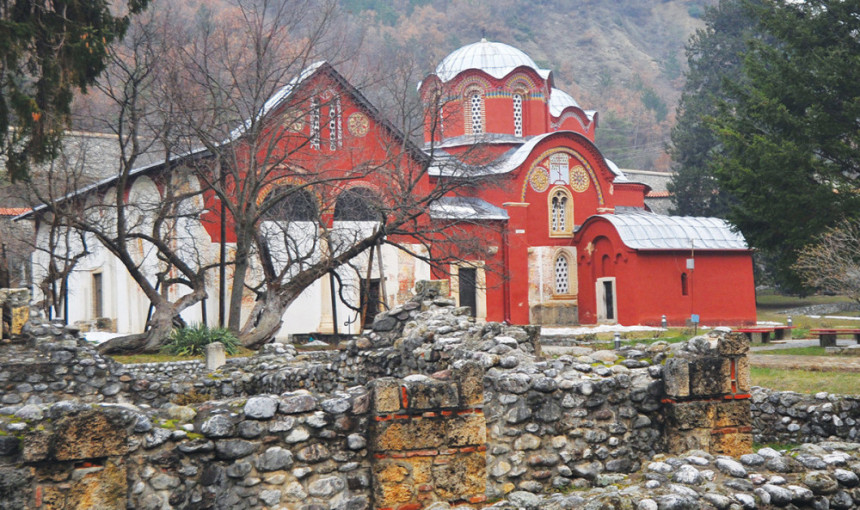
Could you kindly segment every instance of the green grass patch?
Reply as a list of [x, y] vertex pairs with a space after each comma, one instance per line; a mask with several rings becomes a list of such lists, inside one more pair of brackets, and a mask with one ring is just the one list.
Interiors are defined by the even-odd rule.
[[822, 371], [809, 371], [794, 369], [779, 369], [755, 367], [750, 367], [752, 384], [780, 391], [794, 391], [800, 393], [812, 394], [823, 391], [831, 393], [853, 395], [858, 393], [857, 381], [858, 374], [850, 372]]
[[825, 356], [830, 354], [826, 352], [825, 347], [815, 346], [810, 346], [808, 347], [800, 347], [757, 351], [755, 351], [755, 355], [785, 355], [808, 356]]
[[780, 294], [770, 291], [761, 291], [757, 293], [756, 299], [757, 307], [765, 309], [780, 310], [819, 304], [826, 304], [844, 302], [850, 302], [851, 300], [844, 296], [811, 295], [802, 297], [785, 295]]
[[[165, 353], [154, 353], [150, 354], [118, 355], [110, 356], [116, 361], [123, 364], [152, 363], [159, 363], [179, 361], [200, 360], [204, 359], [205, 355], [187, 356], [174, 355]], [[226, 356], [229, 358], [236, 357], [245, 357], [253, 355], [257, 352], [243, 347], [239, 347], [235, 354]]]
[[798, 443], [761, 443], [753, 442], [753, 450], [756, 452], [761, 449], [767, 447], [782, 452], [793, 449], [801, 445]]

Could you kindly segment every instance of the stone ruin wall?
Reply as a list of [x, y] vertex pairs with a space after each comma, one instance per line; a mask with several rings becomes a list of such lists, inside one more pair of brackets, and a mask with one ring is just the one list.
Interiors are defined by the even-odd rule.
[[[0, 497], [24, 498], [22, 507], [59, 508], [60, 494], [67, 501], [107, 501], [123, 493], [134, 508], [300, 508], [304, 510], [382, 508], [417, 510], [435, 501], [484, 505], [510, 494], [538, 494], [612, 484], [648, 466], [655, 456], [694, 447], [738, 456], [750, 447], [749, 422], [739, 423], [751, 401], [742, 397], [748, 386], [743, 344], [721, 332], [683, 344], [597, 353], [592, 357], [535, 359], [537, 330], [492, 324], [477, 325], [445, 299], [415, 300], [380, 317], [372, 334], [352, 341], [341, 351], [299, 354], [288, 346], [270, 345], [257, 357], [235, 360], [210, 375], [196, 363], [122, 367], [73, 337], [75, 331], [31, 320], [29, 350], [16, 345], [18, 361], [0, 360]], [[757, 439], [773, 430], [773, 412], [762, 411], [762, 404], [781, 399], [773, 393], [763, 398], [755, 390], [751, 405]], [[797, 424], [803, 407], [812, 420], [832, 411], [832, 406], [810, 411], [804, 396], [787, 408]], [[169, 403], [193, 391], [208, 401], [180, 406]], [[835, 413], [836, 422], [855, 431], [853, 419]], [[809, 438], [816, 437], [818, 428], [800, 425]], [[91, 436], [90, 422], [106, 433]]]

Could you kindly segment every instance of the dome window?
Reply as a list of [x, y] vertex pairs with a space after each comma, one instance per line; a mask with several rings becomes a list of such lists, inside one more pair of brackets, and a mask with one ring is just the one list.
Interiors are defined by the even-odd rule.
[[469, 95], [469, 107], [471, 134], [476, 135], [484, 134], [484, 118], [483, 99], [480, 92], [474, 92]]
[[523, 98], [522, 94], [513, 94], [513, 109], [514, 131], [514, 135], [518, 137], [523, 137]]

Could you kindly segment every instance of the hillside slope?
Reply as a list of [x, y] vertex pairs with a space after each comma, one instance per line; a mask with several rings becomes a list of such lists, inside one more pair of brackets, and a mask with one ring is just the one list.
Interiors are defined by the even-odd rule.
[[507, 0], [480, 2], [469, 0], [344, 0], [343, 6], [356, 15], [367, 32], [365, 54], [383, 53], [389, 47], [408, 48], [427, 73], [446, 55], [458, 47], [478, 40], [482, 37], [512, 45], [525, 51], [539, 64], [555, 72], [556, 86], [572, 94], [585, 109], [597, 109], [601, 114], [597, 141], [602, 150], [620, 166], [653, 170], [667, 170], [669, 161], [664, 149], [674, 118], [674, 111], [683, 84], [684, 44], [692, 33], [703, 25], [698, 18], [710, 0], [679, 0], [659, 1], [637, 0], [538, 0], [530, 2]]

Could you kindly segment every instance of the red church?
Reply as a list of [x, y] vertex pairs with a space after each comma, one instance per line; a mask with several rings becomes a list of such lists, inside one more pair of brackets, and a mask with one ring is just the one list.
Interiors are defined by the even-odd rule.
[[[438, 161], [459, 157], [466, 164], [475, 159], [475, 146], [481, 147], [479, 159], [484, 171], [498, 177], [494, 185], [472, 189], [473, 196], [444, 200], [429, 212], [435, 220], [455, 220], [459, 215], [472, 221], [502, 222], [499, 238], [486, 240], [499, 246], [492, 260], [479, 260], [450, 269], [452, 295], [462, 304], [473, 306], [477, 317], [520, 324], [555, 325], [609, 323], [659, 325], [664, 314], [670, 324], [683, 324], [695, 315], [704, 324], [749, 324], [756, 320], [752, 257], [743, 237], [722, 220], [713, 218], [673, 217], [650, 213], [643, 200], [650, 187], [628, 179], [594, 144], [599, 114], [581, 108], [571, 96], [553, 86], [553, 72], [539, 67], [528, 55], [510, 45], [482, 40], [453, 51], [418, 87], [429, 110], [426, 119], [439, 119], [425, 125], [425, 143]], [[430, 173], [433, 179], [455, 178], [443, 165]], [[501, 271], [484, 270], [500, 266]]]
[[[390, 307], [411, 298], [417, 280], [448, 279], [451, 296], [479, 320], [548, 325], [611, 323], [659, 325], [663, 316], [673, 325], [684, 324], [696, 315], [706, 325], [753, 323], [756, 319], [752, 256], [743, 238], [722, 219], [662, 216], [649, 211], [644, 201], [650, 186], [628, 178], [594, 146], [598, 112], [583, 110], [571, 96], [553, 86], [553, 74], [512, 46], [483, 40], [452, 52], [418, 87], [425, 106], [424, 147], [418, 147], [383, 118], [377, 110], [328, 63], [313, 64], [266, 103], [260, 117], [270, 134], [262, 136], [261, 150], [269, 150], [268, 138], [276, 139], [289, 158], [278, 164], [254, 198], [257, 206], [271, 205], [257, 225], [273, 258], [272, 271], [285, 260], [316, 260], [325, 233], [327, 251], [338, 253], [337, 240], [379, 233], [378, 215], [367, 205], [378, 200], [384, 187], [418, 209], [415, 223], [443, 236], [454, 230], [467, 233], [482, 249], [472, 251], [455, 244], [456, 257], [432, 269], [426, 260], [451, 247], [443, 239], [411, 238], [409, 230], [384, 231], [390, 243], [366, 243], [349, 253], [351, 270], [341, 266], [300, 278], [309, 282], [279, 320], [277, 338], [296, 333], [358, 333], [374, 314], [367, 303], [380, 302]], [[69, 280], [63, 315], [70, 322], [109, 318], [118, 332], [141, 332], [148, 321], [149, 300], [110, 250], [95, 250], [79, 262]], [[189, 163], [199, 160], [206, 169], [208, 152], [201, 150], [132, 170], [126, 182], [129, 203], [158, 203], [172, 182], [204, 191], [205, 202], [198, 222], [186, 218], [188, 237], [174, 242], [187, 243], [217, 268], [219, 254], [235, 247], [236, 237], [230, 217], [221, 222], [222, 208]], [[181, 312], [186, 321], [216, 324], [221, 320], [219, 307], [197, 303]], [[115, 175], [80, 191], [89, 201], [110, 200], [120, 182]], [[232, 284], [226, 272], [206, 278], [207, 295], [223, 304]], [[160, 261], [141, 246], [135, 256], [145, 270], [155, 275]], [[242, 321], [254, 320], [257, 301], [251, 292], [242, 292]], [[238, 128], [229, 146], [241, 156], [257, 150], [242, 144], [244, 132]], [[46, 243], [46, 224], [40, 221], [44, 207], [35, 208], [37, 243]], [[34, 254], [34, 272], [48, 266], [43, 250]], [[176, 298], [181, 290], [175, 285], [165, 290]], [[236, 204], [248, 202], [237, 190]], [[290, 244], [282, 244], [283, 234], [291, 234]], [[402, 178], [405, 172], [416, 177], [414, 182]], [[386, 169], [392, 159], [402, 162]]]

